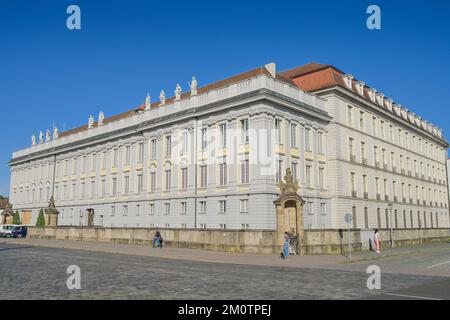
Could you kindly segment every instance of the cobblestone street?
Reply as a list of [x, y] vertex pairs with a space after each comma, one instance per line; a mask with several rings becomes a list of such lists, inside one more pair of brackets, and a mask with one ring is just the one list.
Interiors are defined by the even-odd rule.
[[[450, 286], [450, 278], [434, 276], [382, 273], [382, 290], [367, 290], [366, 283], [368, 275], [353, 265], [343, 265], [328, 269], [320, 268], [244, 265], [184, 260], [145, 256], [119, 254], [68, 249], [31, 246], [20, 242], [8, 243], [2, 242], [0, 246], [0, 299], [358, 299], [375, 298], [394, 291], [445, 283]], [[81, 290], [72, 291], [67, 289], [66, 282], [69, 276], [66, 271], [69, 265], [78, 265], [81, 269]], [[448, 298], [448, 294], [438, 298]]]

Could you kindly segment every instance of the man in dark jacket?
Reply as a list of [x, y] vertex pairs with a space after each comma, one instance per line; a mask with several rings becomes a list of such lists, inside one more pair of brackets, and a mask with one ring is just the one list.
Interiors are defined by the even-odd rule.
[[154, 249], [155, 245], [156, 243], [157, 245], [157, 246], [162, 248], [162, 239], [161, 234], [158, 228], [155, 229], [155, 233], [152, 243]]

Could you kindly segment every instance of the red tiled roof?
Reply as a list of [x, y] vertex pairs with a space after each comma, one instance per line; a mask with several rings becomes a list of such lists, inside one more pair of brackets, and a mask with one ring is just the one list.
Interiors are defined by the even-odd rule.
[[[265, 74], [270, 76], [269, 71], [263, 66], [257, 68], [232, 76], [198, 88], [197, 90], [198, 94], [201, 94], [211, 90], [217, 89], [240, 81], [245, 80], [260, 74]], [[134, 115], [139, 111], [143, 111], [145, 108], [145, 101], [142, 104], [135, 108], [131, 110], [125, 112], [105, 119], [104, 124], [110, 123], [116, 121], [130, 117]], [[60, 134], [60, 137], [65, 137], [81, 132], [86, 131], [89, 127], [86, 125], [66, 131], [65, 131]], [[296, 86], [294, 82], [291, 78], [277, 72], [276, 77], [279, 81], [287, 83], [291, 85]], [[190, 97], [190, 91], [186, 91], [181, 94], [181, 100]], [[166, 98], [166, 104], [170, 103], [174, 100], [175, 96], [171, 96], [173, 97]], [[151, 105], [152, 108], [157, 108], [160, 104], [160, 102], [153, 102]], [[93, 126], [97, 126], [97, 122], [95, 122]]]

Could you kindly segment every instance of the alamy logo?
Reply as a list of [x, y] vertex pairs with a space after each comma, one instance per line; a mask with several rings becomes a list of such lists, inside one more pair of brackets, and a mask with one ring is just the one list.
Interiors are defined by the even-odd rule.
[[368, 277], [366, 285], [369, 290], [380, 290], [381, 288], [381, 272], [380, 267], [375, 265], [372, 265], [367, 268], [366, 273], [368, 274], [372, 274]]
[[67, 7], [66, 13], [71, 15], [67, 18], [66, 23], [66, 25], [69, 30], [80, 30], [81, 28], [81, 11], [79, 6], [75, 5], [71, 5]]
[[70, 274], [70, 275], [67, 280], [66, 284], [68, 289], [71, 290], [80, 290], [81, 288], [81, 269], [78, 267], [80, 266], [72, 265], [67, 268], [66, 274]]
[[371, 30], [380, 30], [381, 28], [381, 10], [379, 6], [375, 5], [370, 5], [367, 9], [366, 13], [370, 15], [367, 20], [366, 24], [368, 29]]

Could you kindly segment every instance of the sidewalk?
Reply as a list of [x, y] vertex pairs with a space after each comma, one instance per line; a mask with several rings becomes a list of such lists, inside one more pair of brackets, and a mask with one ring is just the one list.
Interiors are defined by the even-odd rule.
[[367, 261], [394, 256], [405, 255], [414, 253], [417, 249], [409, 247], [389, 249], [379, 254], [372, 252], [360, 252], [353, 254], [351, 262], [347, 257], [339, 255], [319, 255], [297, 256], [290, 256], [287, 262], [274, 255], [269, 255], [220, 252], [192, 249], [166, 247], [162, 249], [135, 245], [93, 242], [85, 242], [70, 240], [25, 239], [0, 239], [0, 244], [5, 243], [26, 246], [38, 246], [97, 252], [143, 256], [182, 260], [187, 260], [216, 263], [224, 263], [267, 266], [302, 268], [321, 268], [325, 269], [356, 262], [363, 261]]

